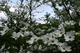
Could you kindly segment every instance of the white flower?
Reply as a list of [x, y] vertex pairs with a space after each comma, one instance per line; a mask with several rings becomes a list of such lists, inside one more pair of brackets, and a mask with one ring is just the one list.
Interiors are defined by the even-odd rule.
[[31, 51], [27, 51], [27, 53], [33, 53]]
[[72, 14], [74, 12], [71, 10], [69, 10], [69, 13]]
[[40, 37], [43, 41], [44, 44], [47, 44], [49, 40], [49, 39], [50, 38], [45, 35], [44, 35]]
[[68, 21], [65, 21], [65, 24], [70, 25], [75, 25], [73, 24], [77, 23], [72, 20]]
[[35, 36], [31, 37], [31, 39], [25, 42], [31, 44], [32, 44], [38, 40], [39, 40], [39, 37]]
[[30, 35], [35, 36], [37, 36], [31, 31], [30, 30]]
[[31, 24], [26, 24], [26, 27], [29, 27], [30, 25]]
[[12, 7], [8, 10], [11, 12], [15, 12], [15, 8], [12, 8]]
[[3, 29], [3, 31], [0, 31], [0, 32], [2, 36], [7, 32], [8, 32], [9, 29], [6, 25]]
[[51, 28], [46, 31], [51, 31], [52, 29]]
[[5, 47], [5, 44], [1, 46], [0, 51], [1, 53]]
[[70, 52], [71, 50], [71, 46], [67, 46], [67, 43], [63, 43], [59, 45], [58, 48], [61, 52], [66, 52], [64, 51]]
[[58, 44], [58, 39], [52, 38], [51, 40], [50, 38], [48, 45], [53, 44], [59, 45]]
[[42, 34], [40, 33], [42, 32], [39, 32], [35, 34], [39, 35]]
[[22, 33], [21, 32], [15, 33], [17, 32], [13, 32], [12, 37], [12, 38], [16, 39], [20, 37], [21, 34], [22, 36]]
[[25, 31], [24, 34], [24, 36], [26, 36], [30, 35], [30, 32], [29, 31]]
[[80, 25], [80, 20], [79, 22], [79, 27]]
[[64, 28], [64, 23], [62, 22], [58, 27], [58, 29], [60, 29]]
[[21, 31], [25, 31], [27, 28], [28, 27], [25, 27], [21, 28]]
[[80, 35], [80, 32], [76, 32], [75, 35]]
[[54, 32], [54, 36], [57, 37], [61, 37], [65, 32], [66, 31], [55, 30]]
[[53, 33], [49, 33], [49, 34], [44, 35], [40, 37], [43, 41], [44, 44], [48, 44], [49, 45], [54, 44], [58, 45], [58, 41], [53, 35]]
[[6, 51], [6, 53], [11, 53], [8, 51]]
[[74, 34], [75, 36], [75, 31], [69, 31], [71, 32], [66, 32], [68, 33], [64, 34], [65, 41], [73, 41], [75, 37]]
[[2, 36], [7, 32], [4, 31], [0, 31]]
[[72, 25], [74, 25], [75, 23], [77, 22], [75, 22], [72, 20], [68, 22]]
[[17, 22], [15, 19], [14, 21], [15, 25]]
[[3, 47], [0, 48], [2, 51], [5, 47], [5, 44], [1, 46]]
[[65, 33], [65, 29], [63, 24], [60, 24], [58, 29], [62, 32], [63, 35]]
[[21, 45], [20, 48], [19, 53], [25, 53], [23, 51], [23, 47]]
[[44, 43], [45, 44], [49, 44], [49, 40], [52, 39], [52, 34], [47, 34], [40, 37], [43, 41]]
[[39, 45], [39, 48], [37, 49], [42, 50], [42, 45]]

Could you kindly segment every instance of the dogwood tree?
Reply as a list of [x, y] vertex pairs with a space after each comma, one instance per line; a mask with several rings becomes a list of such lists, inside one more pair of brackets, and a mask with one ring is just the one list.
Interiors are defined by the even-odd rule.
[[[78, 35], [80, 35], [79, 28], [80, 24], [78, 19], [75, 20], [75, 16], [71, 16], [74, 14], [72, 14], [73, 12], [77, 14], [74, 15], [78, 16], [78, 14], [74, 11], [67, 9], [69, 5], [69, 7], [74, 7], [75, 5], [75, 1], [61, 0], [20, 0], [20, 3], [15, 6], [12, 7], [8, 4], [11, 4], [5, 0], [4, 1], [2, 0], [2, 2], [0, 4], [0, 10], [4, 12], [5, 12], [6, 15], [8, 19], [7, 20], [3, 20], [2, 18], [1, 23], [2, 21], [1, 25], [2, 25], [0, 32], [0, 52], [3, 53], [56, 53], [60, 52], [58, 53], [65, 52], [77, 52], [79, 51], [76, 51], [80, 49], [79, 47], [80, 39], [79, 40], [80, 36]], [[34, 17], [34, 10], [38, 7], [43, 4], [45, 4], [45, 3], [53, 7], [55, 12], [57, 16], [55, 18], [53, 17], [48, 17], [51, 15], [47, 13], [44, 17], [46, 18], [45, 21], [46, 21], [45, 24], [38, 23], [33, 19]], [[61, 6], [61, 9], [58, 9], [60, 8]], [[58, 19], [56, 18], [59, 17]], [[59, 8], [57, 8], [58, 6]], [[69, 11], [71, 12], [68, 12]]]

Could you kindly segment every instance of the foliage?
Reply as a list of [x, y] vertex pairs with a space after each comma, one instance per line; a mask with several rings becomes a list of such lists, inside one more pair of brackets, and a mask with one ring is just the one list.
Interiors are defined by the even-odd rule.
[[[3, 19], [1, 20], [2, 24], [1, 23], [2, 27], [0, 27], [0, 53], [60, 53], [64, 52], [65, 53], [69, 52], [74, 53], [79, 53], [80, 47], [80, 27], [79, 29], [80, 25], [80, 21], [79, 23], [80, 18], [76, 19], [76, 17], [79, 17], [79, 13], [78, 15], [77, 12], [79, 9], [76, 9], [76, 6], [79, 6], [79, 3], [75, 3], [80, 1], [78, 0], [77, 1], [69, 0], [71, 1], [65, 0], [66, 1], [62, 0], [41, 0], [43, 1], [37, 0], [26, 0], [27, 3], [28, 1], [28, 6], [24, 4], [23, 6], [24, 1], [25, 2], [24, 0], [20, 0], [20, 5], [17, 5], [16, 12], [15, 10], [11, 11], [11, 6], [8, 6], [8, 2], [6, 0], [0, 3], [0, 10], [6, 13], [8, 18], [7, 20], [3, 20]], [[45, 16], [45, 19], [46, 23], [44, 24], [39, 23], [35, 22], [36, 21], [32, 18], [34, 17], [33, 14], [35, 13], [33, 13], [36, 8], [45, 3], [48, 4], [50, 4], [47, 2], [51, 2], [51, 5], [54, 9], [55, 14], [56, 14], [58, 18], [59, 16], [59, 19], [53, 18], [55, 17], [50, 17], [50, 14], [47, 13]], [[70, 14], [69, 10], [72, 10], [73, 8], [73, 12]], [[57, 5], [61, 7], [63, 8], [61, 9], [60, 10], [57, 6]], [[68, 8], [70, 7], [70, 9], [66, 9]], [[78, 5], [75, 5], [76, 4]]]

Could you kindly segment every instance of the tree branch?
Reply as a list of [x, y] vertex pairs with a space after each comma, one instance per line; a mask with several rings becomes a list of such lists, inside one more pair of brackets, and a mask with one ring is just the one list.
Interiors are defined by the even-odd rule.
[[70, 17], [72, 21], [72, 17], [69, 12], [69, 11], [64, 3], [64, 0], [62, 0], [62, 3], [66, 11]]

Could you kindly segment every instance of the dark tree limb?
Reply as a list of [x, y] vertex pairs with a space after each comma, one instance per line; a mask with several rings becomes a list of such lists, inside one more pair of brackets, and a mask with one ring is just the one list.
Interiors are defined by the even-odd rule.
[[66, 11], [70, 17], [72, 21], [72, 19], [73, 19], [71, 15], [70, 15], [69, 8], [68, 10], [65, 4], [64, 5], [64, 0], [62, 0], [62, 3]]

